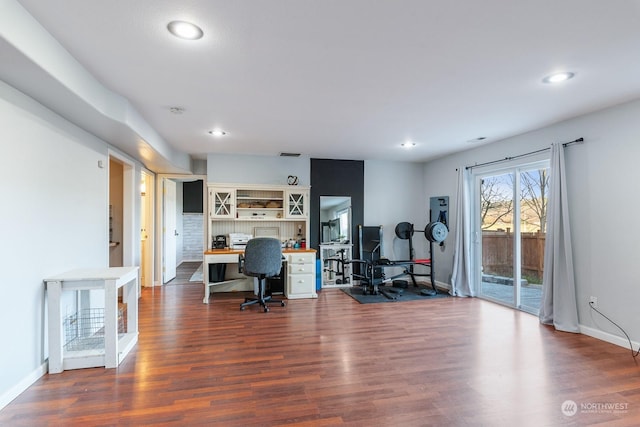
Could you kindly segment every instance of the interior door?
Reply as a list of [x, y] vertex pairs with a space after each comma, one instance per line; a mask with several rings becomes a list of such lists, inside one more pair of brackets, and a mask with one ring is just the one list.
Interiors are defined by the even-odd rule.
[[164, 192], [163, 199], [163, 219], [164, 225], [163, 232], [164, 248], [163, 265], [163, 283], [166, 283], [176, 277], [176, 262], [177, 258], [176, 253], [177, 229], [176, 224], [177, 220], [176, 215], [176, 182], [165, 178], [163, 181]]

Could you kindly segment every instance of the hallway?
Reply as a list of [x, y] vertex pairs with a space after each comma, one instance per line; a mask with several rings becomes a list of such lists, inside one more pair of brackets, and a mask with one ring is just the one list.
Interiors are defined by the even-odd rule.
[[190, 282], [190, 279], [195, 272], [202, 263], [200, 262], [182, 262], [176, 269], [176, 277], [165, 284], [165, 286], [172, 285], [178, 285], [193, 284], [196, 282]]

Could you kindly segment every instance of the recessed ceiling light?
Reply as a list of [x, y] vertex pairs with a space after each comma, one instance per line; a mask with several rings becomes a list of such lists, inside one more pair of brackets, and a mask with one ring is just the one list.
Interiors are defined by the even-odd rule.
[[167, 26], [168, 30], [175, 36], [184, 39], [191, 40], [195, 40], [199, 39], [203, 37], [203, 30], [199, 27], [192, 23], [183, 21], [171, 21]]
[[560, 73], [555, 73], [544, 77], [542, 81], [545, 83], [552, 83], [550, 84], [563, 82], [572, 78], [576, 75], [572, 72], [558, 72]]
[[209, 134], [213, 135], [211, 136], [220, 137], [226, 135], [226, 132], [220, 129], [215, 129], [210, 131], [209, 130]]
[[416, 146], [416, 143], [414, 142], [410, 142], [410, 141], [401, 144], [401, 147], [406, 148], [412, 148]]

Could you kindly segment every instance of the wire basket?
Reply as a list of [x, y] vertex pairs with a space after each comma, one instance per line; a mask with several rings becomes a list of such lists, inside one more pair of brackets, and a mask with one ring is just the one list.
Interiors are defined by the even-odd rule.
[[[65, 333], [64, 350], [69, 351], [95, 350], [104, 349], [105, 345], [104, 320], [104, 308], [86, 308], [66, 317], [63, 321], [63, 329]], [[118, 334], [125, 333], [124, 307], [118, 306]]]

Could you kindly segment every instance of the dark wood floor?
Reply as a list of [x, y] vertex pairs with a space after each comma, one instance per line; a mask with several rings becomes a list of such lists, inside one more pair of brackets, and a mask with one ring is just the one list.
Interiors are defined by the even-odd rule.
[[[92, 368], [44, 376], [0, 412], [0, 426], [76, 425], [91, 426], [125, 425], [302, 426], [362, 426], [483, 425], [487, 426], [640, 425], [640, 369], [625, 349], [584, 336], [556, 332], [539, 324], [535, 317], [478, 299], [447, 298], [427, 301], [361, 305], [339, 290], [323, 290], [317, 300], [296, 300], [265, 313], [255, 307], [239, 312], [244, 293], [214, 294], [209, 305], [202, 304], [202, 286], [179, 281], [160, 288], [145, 289], [140, 300], [140, 342], [117, 369]], [[571, 417], [561, 412], [564, 401], [575, 401], [577, 413]]]

